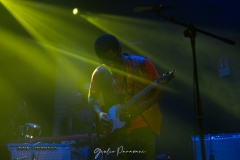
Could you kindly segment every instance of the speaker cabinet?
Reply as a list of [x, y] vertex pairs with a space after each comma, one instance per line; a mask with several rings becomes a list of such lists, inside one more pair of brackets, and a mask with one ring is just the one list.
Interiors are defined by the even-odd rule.
[[[212, 135], [208, 134], [209, 135], [204, 135], [204, 143], [206, 158], [206, 160], [240, 160], [240, 133], [231, 133], [229, 134], [216, 134]], [[192, 136], [192, 143], [194, 160], [202, 160], [201, 144], [199, 136]]]
[[71, 149], [70, 144], [36, 144], [28, 144], [14, 143], [10, 143], [6, 145], [8, 145], [8, 149], [10, 153], [10, 160], [30, 160], [34, 159], [39, 160], [71, 160]]

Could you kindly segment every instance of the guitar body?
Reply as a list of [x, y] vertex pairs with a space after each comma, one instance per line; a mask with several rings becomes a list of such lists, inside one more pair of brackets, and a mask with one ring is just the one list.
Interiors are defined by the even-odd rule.
[[103, 141], [110, 140], [109, 138], [112, 138], [109, 136], [113, 134], [113, 133], [118, 131], [128, 126], [126, 122], [124, 122], [120, 121], [119, 115], [121, 114], [120, 109], [121, 105], [119, 104], [112, 106], [108, 111], [108, 113], [111, 120], [112, 118], [112, 125], [108, 126], [103, 126], [99, 119], [97, 122], [97, 131], [98, 139], [103, 142]]
[[109, 109], [109, 115], [112, 120], [113, 120], [112, 123], [111, 132], [112, 134], [115, 130], [123, 128], [125, 126], [125, 122], [120, 121], [120, 117], [119, 116], [121, 112], [120, 107], [122, 106], [118, 104], [113, 106]]

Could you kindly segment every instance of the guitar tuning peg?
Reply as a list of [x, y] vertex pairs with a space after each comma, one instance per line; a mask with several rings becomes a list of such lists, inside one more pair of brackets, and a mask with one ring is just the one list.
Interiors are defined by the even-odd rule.
[[170, 73], [168, 72], [167, 72], [162, 75], [165, 76], [166, 76]]

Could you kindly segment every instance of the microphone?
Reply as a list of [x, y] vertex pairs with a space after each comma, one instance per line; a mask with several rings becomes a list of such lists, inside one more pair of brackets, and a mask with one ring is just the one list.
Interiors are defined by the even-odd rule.
[[174, 7], [170, 5], [166, 5], [158, 4], [160, 5], [156, 5], [147, 7], [139, 6], [141, 7], [136, 7], [134, 8], [134, 12], [152, 12], [161, 11], [167, 9], [174, 8]]

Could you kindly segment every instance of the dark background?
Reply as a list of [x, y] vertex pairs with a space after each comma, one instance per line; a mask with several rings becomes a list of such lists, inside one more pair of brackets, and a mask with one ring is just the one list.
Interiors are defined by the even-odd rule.
[[[160, 74], [174, 69], [178, 72], [176, 78], [163, 86], [164, 95], [160, 104], [163, 115], [163, 120], [161, 136], [157, 138], [157, 143], [158, 153], [168, 153], [173, 159], [182, 160], [191, 159], [192, 152], [191, 137], [199, 134], [199, 128], [193, 98], [193, 68], [191, 44], [189, 38], [184, 37], [183, 33], [186, 28], [182, 26], [169, 22], [156, 16], [154, 12], [144, 12], [138, 13], [134, 12], [134, 7], [143, 6], [150, 6], [158, 4], [171, 5], [175, 7], [182, 15], [189, 25], [191, 21], [195, 22], [195, 27], [221, 37], [225, 37], [236, 41], [236, 45], [232, 46], [214, 38], [201, 33], [197, 33], [196, 40], [196, 50], [198, 69], [198, 75], [199, 85], [203, 115], [204, 134], [223, 134], [236, 133], [240, 132], [239, 119], [240, 110], [239, 106], [240, 57], [239, 53], [240, 19], [239, 9], [240, 5], [238, 1], [211, 0], [199, 1], [186, 1], [182, 2], [174, 0], [166, 1], [168, 2], [155, 0], [149, 1], [128, 1], [124, 0], [120, 1], [98, 0], [82, 1], [73, 0], [67, 1], [63, 0], [59, 1], [51, 0], [44, 3], [69, 9], [76, 7], [85, 11], [130, 17], [142, 20], [146, 20], [153, 21], [153, 24], [139, 23], [140, 30], [151, 30], [146, 34], [138, 33], [139, 35], [122, 42], [123, 48], [128, 52], [137, 52], [136, 47], [142, 48], [148, 52], [148, 56], [156, 66]], [[40, 46], [34, 43], [34, 38], [12, 15], [0, 2], [0, 25], [1, 33], [5, 33], [6, 30], [15, 33], [7, 37], [1, 35], [0, 80], [0, 115], [1, 119], [0, 124], [0, 132], [1, 152], [7, 153], [6, 144], [12, 139], [17, 138], [17, 127], [28, 122], [34, 123], [40, 125], [43, 131], [42, 136], [52, 136], [54, 124], [54, 107], [56, 103], [56, 68], [58, 54], [49, 53]], [[91, 36], [78, 38], [78, 35], [70, 35], [63, 33], [66, 39], [72, 38], [71, 46], [77, 48], [80, 46], [85, 46], [85, 50], [89, 53], [93, 53], [93, 44], [96, 37], [106, 31], [97, 28], [86, 21], [83, 26], [91, 30]], [[14, 36], [17, 35], [24, 39], [32, 39], [27, 43], [34, 45], [51, 67], [35, 68], [20, 57], [20, 53], [30, 57], [36, 64], [38, 60], [30, 50], [24, 50], [24, 45], [20, 49]], [[228, 56], [230, 74], [222, 77], [218, 75], [218, 64], [219, 58]], [[173, 16], [178, 20], [182, 22], [182, 20], [174, 9], [161, 11], [163, 16]], [[86, 76], [89, 76], [97, 64], [87, 64]], [[128, 29], [126, 28], [116, 33], [120, 36], [122, 41], [128, 33]], [[97, 60], [94, 54], [90, 55], [82, 55], [80, 52], [75, 54], [79, 56], [83, 56]], [[134, 46], [128, 45], [133, 42], [142, 42]], [[67, 17], [59, 15], [62, 19]], [[11, 47], [6, 47], [6, 43], [10, 45]], [[26, 102], [26, 108], [22, 108]], [[144, 54], [144, 51], [137, 54]], [[1, 154], [3, 157], [8, 155]], [[71, 30], [70, 27], [65, 30]]]

